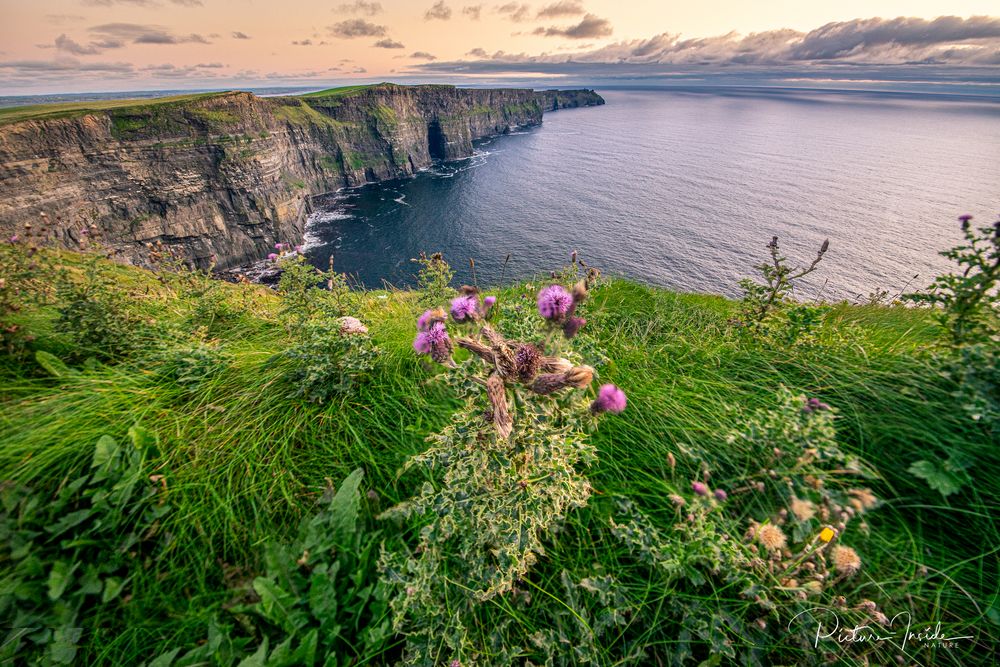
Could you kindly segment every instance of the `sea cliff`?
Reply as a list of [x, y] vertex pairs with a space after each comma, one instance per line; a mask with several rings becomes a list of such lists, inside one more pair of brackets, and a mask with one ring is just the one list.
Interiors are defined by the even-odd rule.
[[197, 95], [89, 110], [44, 109], [0, 125], [0, 231], [10, 235], [45, 212], [55, 223], [54, 234], [67, 246], [77, 245], [84, 224], [97, 224], [104, 239], [124, 260], [142, 264], [146, 243], [162, 241], [204, 267], [214, 256], [220, 269], [258, 260], [277, 242], [295, 243], [301, 238], [313, 195], [355, 185], [410, 176], [438, 159], [454, 159], [472, 155], [474, 140], [541, 123], [543, 111], [605, 103], [594, 91], [534, 91], [526, 89], [463, 89], [450, 86], [405, 86], [381, 84], [328, 90], [303, 96], [263, 98], [244, 92]]

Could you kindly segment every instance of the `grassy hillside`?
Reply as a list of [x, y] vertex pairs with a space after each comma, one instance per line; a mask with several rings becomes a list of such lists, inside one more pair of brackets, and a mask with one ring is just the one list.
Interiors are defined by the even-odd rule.
[[108, 100], [19, 106], [0, 108], [0, 125], [31, 119], [42, 120], [82, 116], [96, 112], [114, 110], [121, 111], [142, 110], [159, 105], [184, 103], [206, 99], [227, 93], [208, 92], [203, 93], [167, 96], [161, 98]]
[[[520, 585], [521, 593], [484, 602], [470, 621], [475, 642], [488, 647], [497, 627], [524, 646], [518, 662], [537, 658], [543, 632], [566, 637], [559, 664], [574, 664], [575, 632], [591, 638], [596, 664], [619, 664], [630, 654], [642, 664], [698, 663], [729, 647], [764, 664], [858, 662], [950, 665], [988, 664], [998, 636], [998, 452], [988, 432], [968, 419], [931, 355], [939, 334], [925, 310], [894, 307], [836, 305], [806, 340], [783, 346], [734, 331], [735, 302], [718, 297], [674, 292], [611, 279], [593, 289], [587, 308], [586, 345], [606, 355], [599, 382], [614, 382], [629, 395], [625, 413], [604, 419], [591, 437], [598, 457], [586, 473], [594, 490], [587, 506], [570, 512], [561, 530], [545, 536], [546, 552]], [[353, 582], [336, 613], [339, 624], [319, 632], [342, 642], [338, 665], [391, 663], [401, 657], [402, 636], [364, 632], [387, 622], [389, 611], [375, 602], [377, 543], [396, 544], [411, 532], [375, 515], [412, 495], [431, 473], [397, 474], [407, 458], [427, 448], [426, 437], [444, 427], [460, 403], [452, 387], [431, 381], [442, 369], [413, 353], [414, 319], [422, 310], [417, 292], [370, 292], [352, 295], [350, 311], [365, 323], [379, 352], [372, 371], [349, 391], [317, 403], [298, 396], [283, 353], [303, 336], [285, 297], [261, 286], [216, 284], [212, 287], [100, 262], [105, 288], [119, 292], [134, 324], [130, 352], [114, 356], [87, 347], [56, 326], [58, 300], [19, 311], [17, 321], [33, 335], [27, 355], [4, 355], [0, 368], [0, 478], [29, 486], [42, 498], [51, 498], [88, 471], [102, 435], [124, 444], [136, 424], [158, 444], [144, 464], [163, 510], [143, 539], [157, 544], [153, 552], [134, 546], [126, 596], [83, 606], [78, 664], [140, 664], [177, 647], [164, 664], [235, 664], [236, 657], [250, 656], [282, 621], [260, 625], [244, 605], [270, 600], [251, 580], [276, 566], [266, 546], [294, 540], [300, 520], [315, 514], [324, 489], [335, 488], [355, 469], [362, 469], [359, 531], [376, 545], [337, 575]], [[883, 502], [843, 536], [861, 554], [862, 569], [809, 601], [831, 607], [844, 595], [853, 608], [871, 599], [887, 615], [911, 611], [915, 630], [941, 621], [944, 635], [974, 635], [951, 646], [911, 641], [905, 650], [884, 641], [856, 645], [825, 642], [811, 651], [812, 626], [783, 629], [799, 601], [787, 582], [761, 580], [777, 606], [762, 610], [717, 572], [701, 585], [694, 579], [664, 579], [618, 542], [608, 524], [618, 498], [628, 498], [667, 536], [688, 522], [669, 499], [674, 494], [694, 503], [692, 479], [729, 491], [715, 525], [722, 539], [751, 554], [743, 535], [751, 522], [781, 508], [753, 500], [754, 485], [764, 462], [733, 436], [756, 411], [775, 409], [781, 386], [832, 405], [839, 446], [873, 472], [865, 484]], [[946, 498], [906, 470], [917, 460], [944, 460], [957, 454], [972, 459], [971, 482]], [[533, 311], [538, 282], [497, 289], [499, 327], [513, 326]], [[593, 602], [566, 581], [599, 582], [613, 574], [621, 603]], [[92, 261], [68, 254], [61, 259], [71, 280], [83, 280]], [[2, 553], [6, 604], [12, 599], [10, 553]], [[200, 366], [196, 345], [211, 347], [208, 372], [187, 372]], [[213, 659], [182, 661], [197, 646], [210, 647]], [[461, 664], [492, 664], [489, 652], [463, 657]], [[39, 576], [52, 592], [51, 564], [42, 562]], [[684, 622], [701, 613], [708, 619], [700, 630]]]

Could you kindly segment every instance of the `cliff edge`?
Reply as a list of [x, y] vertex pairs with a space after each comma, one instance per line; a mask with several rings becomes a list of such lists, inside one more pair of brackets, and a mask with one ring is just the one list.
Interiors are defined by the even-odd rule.
[[541, 123], [543, 111], [605, 103], [594, 91], [534, 91], [527, 89], [463, 89], [450, 86], [407, 86], [381, 84], [333, 89], [296, 97], [263, 98], [244, 92], [193, 95], [136, 103], [111, 103], [100, 109], [71, 109], [55, 106], [0, 116], [0, 229], [9, 235], [44, 211], [57, 222], [55, 233], [67, 247], [79, 242], [79, 229], [93, 221], [123, 259], [141, 264], [144, 244], [159, 240], [176, 248], [204, 267], [214, 254], [220, 269], [247, 263], [267, 254], [276, 242], [297, 242], [303, 233], [311, 196], [343, 187], [410, 176], [435, 161], [471, 156], [474, 140]]

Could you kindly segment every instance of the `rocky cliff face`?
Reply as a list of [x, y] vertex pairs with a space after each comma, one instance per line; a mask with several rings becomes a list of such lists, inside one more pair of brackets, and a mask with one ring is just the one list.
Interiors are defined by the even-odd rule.
[[543, 110], [604, 103], [593, 91], [536, 92], [524, 89], [460, 89], [448, 86], [400, 86], [384, 84], [299, 97], [259, 98], [247, 92], [226, 93], [173, 102], [150, 103], [68, 117], [27, 120], [0, 126], [0, 231], [7, 235], [44, 212], [57, 221], [56, 234], [65, 245], [76, 244], [81, 227], [94, 221], [124, 260], [142, 263], [144, 244], [159, 240], [183, 250], [195, 263], [205, 266], [215, 254], [220, 268], [247, 263], [267, 254], [276, 242], [296, 242], [301, 238], [312, 195], [354, 185], [409, 176], [437, 160], [471, 156], [473, 140], [540, 123]]

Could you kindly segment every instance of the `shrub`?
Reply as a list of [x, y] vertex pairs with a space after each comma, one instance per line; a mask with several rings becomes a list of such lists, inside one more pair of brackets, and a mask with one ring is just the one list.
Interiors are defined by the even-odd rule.
[[51, 256], [44, 250], [49, 238], [48, 217], [43, 212], [39, 224], [25, 223], [21, 233], [15, 234], [0, 242], [0, 347], [8, 354], [13, 355], [22, 351], [25, 345], [33, 341], [33, 335], [25, 331], [17, 319], [18, 314], [27, 306], [40, 306], [48, 303], [52, 295], [52, 284], [55, 277], [55, 269]]
[[406, 635], [405, 664], [427, 665], [469, 660], [486, 648], [472, 643], [467, 626], [478, 604], [512, 591], [544, 552], [546, 535], [559, 525], [569, 511], [585, 505], [592, 489], [578, 468], [592, 463], [596, 454], [586, 435], [602, 412], [619, 412], [625, 408], [625, 395], [613, 385], [602, 386], [595, 399], [583, 393], [595, 380], [595, 369], [575, 363], [577, 356], [567, 345], [579, 327], [569, 326], [588, 293], [586, 278], [569, 289], [555, 282], [537, 295], [544, 338], [561, 330], [570, 332], [559, 347], [563, 356], [551, 356], [537, 344], [509, 339], [488, 322], [494, 299], [483, 299], [476, 288], [464, 287], [450, 305], [450, 316], [457, 327], [467, 327], [469, 335], [458, 337], [456, 345], [472, 353], [465, 361], [456, 362], [443, 308], [428, 311], [419, 318], [414, 349], [450, 369], [448, 381], [464, 399], [464, 405], [453, 417], [451, 425], [429, 439], [430, 449], [410, 459], [402, 470], [425, 469], [439, 474], [438, 483], [426, 482], [415, 496], [382, 514], [383, 518], [414, 521], [421, 527], [416, 548], [386, 550], [380, 564], [383, 581], [391, 587], [395, 628]]
[[205, 382], [219, 375], [231, 361], [231, 356], [218, 346], [214, 346], [199, 342], [192, 345], [165, 349], [153, 359], [157, 367], [157, 377], [161, 380], [168, 380], [176, 383], [186, 392], [194, 392]]
[[299, 342], [281, 355], [293, 362], [288, 377], [296, 388], [296, 394], [314, 402], [323, 402], [338, 394], [347, 392], [370, 372], [374, 366], [378, 350], [372, 343], [365, 326], [354, 317], [343, 317], [336, 319], [321, 319], [308, 322], [304, 325]]
[[429, 256], [421, 252], [419, 258], [410, 260], [421, 265], [417, 275], [417, 287], [420, 292], [419, 304], [429, 307], [435, 307], [445, 303], [454, 296], [455, 292], [451, 285], [454, 273], [439, 251]]
[[[779, 314], [785, 313], [793, 302], [790, 297], [797, 281], [815, 270], [829, 248], [829, 241], [824, 241], [811, 264], [803, 269], [793, 268], [787, 264], [787, 260], [780, 252], [776, 235], [767, 246], [770, 254], [770, 261], [755, 266], [764, 279], [762, 283], [749, 278], [741, 280], [739, 284], [743, 291], [739, 314], [735, 323], [744, 329], [754, 333], [767, 333], [769, 328], [774, 325], [773, 319]], [[791, 308], [793, 338], [797, 338], [803, 329], [803, 324], [815, 325], [821, 319], [822, 311], [798, 310]]]

